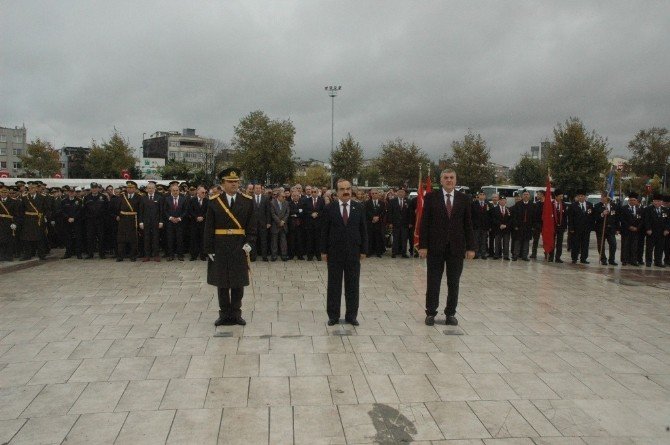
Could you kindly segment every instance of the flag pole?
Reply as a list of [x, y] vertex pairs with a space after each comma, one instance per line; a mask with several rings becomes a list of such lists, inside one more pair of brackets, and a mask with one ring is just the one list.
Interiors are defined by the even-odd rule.
[[[422, 175], [422, 165], [423, 164], [419, 163], [419, 176], [417, 188], [417, 200], [422, 199], [422, 197], [418, 195], [421, 193]], [[414, 225], [414, 229], [412, 239], [412, 243], [413, 249], [412, 253], [418, 252], [418, 248], [416, 244], [414, 242], [418, 228], [416, 222], [416, 216], [415, 214]], [[415, 212], [418, 206], [415, 205]], [[412, 255], [412, 258], [414, 258], [414, 255]], [[418, 200], [417, 203], [418, 205]]]

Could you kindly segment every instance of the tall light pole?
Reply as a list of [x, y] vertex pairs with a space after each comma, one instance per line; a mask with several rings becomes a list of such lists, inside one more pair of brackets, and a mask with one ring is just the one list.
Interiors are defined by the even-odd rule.
[[341, 91], [341, 86], [326, 86], [325, 89], [331, 98], [331, 163], [331, 189], [334, 189], [334, 175], [332, 162], [333, 158], [334, 146], [334, 99], [337, 95], [338, 91]]

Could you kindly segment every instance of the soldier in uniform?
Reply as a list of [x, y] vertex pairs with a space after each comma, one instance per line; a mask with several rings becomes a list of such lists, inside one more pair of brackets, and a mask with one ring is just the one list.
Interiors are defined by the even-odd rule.
[[9, 188], [2, 184], [0, 187], [0, 261], [13, 261], [14, 251], [13, 253], [14, 243], [17, 233], [19, 218], [19, 202], [8, 197], [9, 193]]
[[137, 191], [137, 184], [133, 181], [126, 181], [126, 193], [122, 194], [117, 202], [115, 210], [116, 219], [118, 223], [117, 240], [117, 256], [116, 261], [119, 262], [123, 261], [126, 251], [126, 247], [129, 247], [129, 257], [131, 262], [136, 261], [138, 250], [138, 213], [141, 198]]
[[645, 255], [645, 265], [650, 268], [653, 260], [654, 266], [659, 267], [664, 267], [662, 260], [664, 244], [670, 230], [670, 219], [668, 216], [668, 211], [662, 207], [662, 197], [659, 193], [652, 196], [652, 205], [646, 207], [644, 216], [646, 233], [647, 235]]
[[635, 266], [639, 266], [638, 257], [638, 241], [639, 237], [645, 235], [641, 233], [642, 221], [642, 212], [638, 202], [639, 195], [633, 192], [628, 195], [629, 203], [620, 210], [620, 221], [622, 239], [621, 260], [622, 266], [628, 265]]
[[63, 222], [63, 236], [65, 247], [65, 253], [62, 259], [67, 259], [75, 255], [78, 259], [82, 259], [82, 239], [81, 232], [82, 204], [80, 199], [76, 197], [76, 191], [68, 186], [63, 187], [67, 194], [67, 197], [61, 201], [60, 208], [60, 212]]
[[595, 223], [594, 227], [596, 234], [597, 244], [600, 254], [600, 261], [602, 265], [608, 265], [608, 258], [605, 254], [604, 243], [606, 241], [609, 248], [609, 264], [614, 266], [618, 265], [615, 260], [616, 250], [617, 246], [616, 239], [616, 234], [620, 232], [619, 210], [616, 205], [612, 203], [607, 193], [602, 193], [601, 197], [601, 201], [594, 206], [594, 219]]
[[21, 260], [24, 261], [30, 259], [37, 253], [41, 260], [46, 260], [46, 247], [45, 236], [46, 224], [48, 220], [48, 215], [44, 214], [48, 211], [46, 199], [38, 192], [37, 182], [29, 181], [28, 186], [28, 192], [22, 199], [22, 214], [23, 228], [21, 236], [21, 240], [24, 244], [24, 254]]
[[232, 167], [221, 171], [219, 178], [222, 182], [224, 193], [211, 195], [205, 220], [204, 248], [209, 257], [207, 275], [208, 284], [218, 287], [219, 317], [215, 322], [215, 326], [236, 324], [245, 325], [245, 321], [241, 315], [241, 305], [245, 286], [249, 285], [249, 254], [255, 242], [257, 226], [254, 219], [253, 202], [252, 198], [239, 192], [240, 180], [240, 170]]
[[93, 259], [94, 253], [97, 243], [100, 259], [105, 259], [105, 218], [108, 211], [108, 207], [109, 203], [106, 195], [100, 193], [100, 186], [94, 182], [90, 184], [91, 193], [85, 196], [83, 202], [83, 216], [85, 221], [86, 231], [86, 235], [87, 259]]

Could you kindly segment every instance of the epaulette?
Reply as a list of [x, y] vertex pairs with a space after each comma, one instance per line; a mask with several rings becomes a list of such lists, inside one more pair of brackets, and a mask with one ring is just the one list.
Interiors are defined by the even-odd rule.
[[239, 194], [248, 199], [252, 200], [253, 198], [251, 196], [241, 192], [239, 192]]
[[216, 194], [211, 196], [208, 198], [211, 200], [217, 199], [220, 195], [221, 194]]

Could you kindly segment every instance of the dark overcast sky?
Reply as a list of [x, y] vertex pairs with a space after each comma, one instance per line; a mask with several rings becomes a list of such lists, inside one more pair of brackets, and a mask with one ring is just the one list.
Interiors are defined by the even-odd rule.
[[398, 137], [415, 142], [436, 161], [447, 150], [452, 140], [462, 138], [469, 128], [482, 134], [490, 146], [493, 160], [510, 165], [542, 139], [551, 138], [554, 126], [570, 116], [579, 116], [587, 127], [608, 138], [614, 153], [627, 154], [626, 144], [641, 127], [668, 126], [670, 103], [670, 1], [331, 1], [97, 1], [6, 0], [0, 9], [0, 126], [27, 125], [29, 139], [40, 137], [62, 145], [88, 145], [92, 139], [108, 138], [115, 126], [138, 147], [143, 133], [192, 127], [200, 134], [229, 141], [240, 118], [258, 108], [273, 118], [290, 118], [296, 126], [295, 150], [298, 157], [326, 159], [330, 151], [331, 105], [323, 86], [342, 85], [342, 90], [335, 102], [335, 142], [350, 132], [362, 144], [367, 158], [376, 155], [382, 142]]

